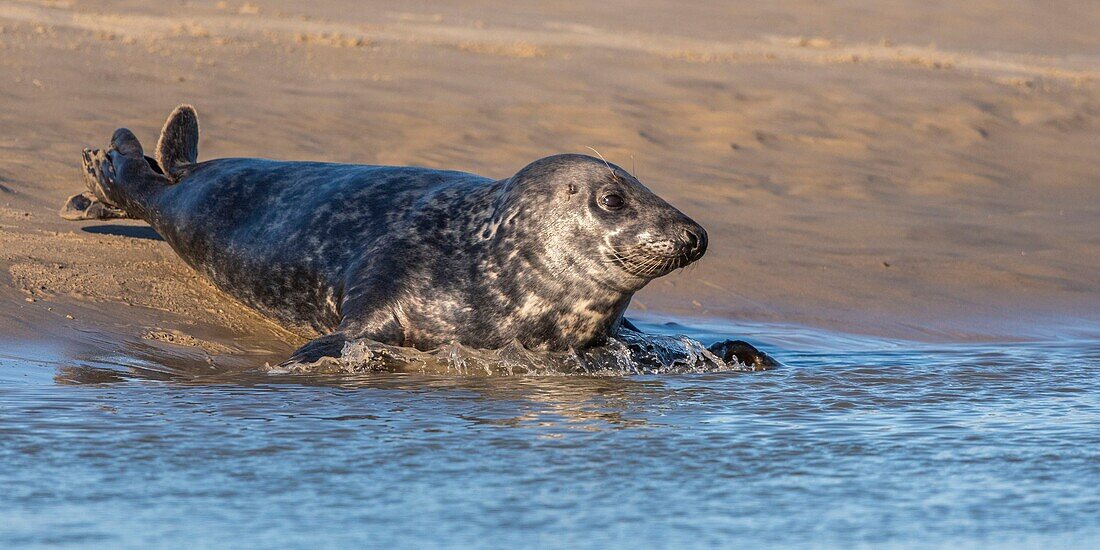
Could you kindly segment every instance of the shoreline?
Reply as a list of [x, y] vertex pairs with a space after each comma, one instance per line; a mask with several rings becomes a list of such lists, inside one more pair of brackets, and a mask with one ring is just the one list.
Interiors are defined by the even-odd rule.
[[[84, 146], [102, 147], [117, 126], [130, 127], [149, 145], [168, 112], [178, 103], [195, 103], [204, 122], [200, 159], [236, 156], [439, 167], [503, 177], [540, 156], [595, 147], [708, 229], [712, 248], [698, 265], [655, 281], [635, 297], [630, 314], [782, 324], [881, 337], [954, 342], [1100, 334], [1100, 132], [1100, 41], [1080, 33], [1014, 45], [1014, 32], [983, 29], [979, 40], [959, 31], [967, 25], [944, 13], [926, 36], [902, 25], [893, 38], [844, 33], [842, 13], [812, 21], [748, 20], [736, 10], [716, 13], [689, 10], [663, 34], [601, 6], [583, 23], [566, 8], [552, 8], [537, 22], [484, 5], [459, 16], [444, 4], [418, 13], [395, 13], [370, 3], [332, 25], [340, 3], [322, 1], [306, 9], [274, 3], [253, 14], [198, 1], [184, 16], [155, 5], [135, 10], [124, 2], [48, 3], [0, 1], [0, 98], [15, 108], [0, 116], [0, 339], [36, 337], [79, 346], [87, 342], [147, 343], [201, 353], [294, 348], [298, 336], [259, 317], [202, 282], [141, 224], [115, 221], [72, 223], [56, 217], [63, 198], [80, 190], [79, 153]], [[152, 20], [166, 32], [132, 31], [134, 17]], [[1003, 15], [1041, 34], [1025, 15]], [[904, 20], [893, 7], [882, 7], [884, 20]]]

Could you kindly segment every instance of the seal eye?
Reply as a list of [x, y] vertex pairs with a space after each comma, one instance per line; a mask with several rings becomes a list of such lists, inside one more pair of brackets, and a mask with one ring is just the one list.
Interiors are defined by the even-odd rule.
[[617, 209], [622, 207], [625, 202], [622, 196], [612, 193], [613, 194], [608, 194], [602, 197], [601, 200], [602, 205], [609, 209]]

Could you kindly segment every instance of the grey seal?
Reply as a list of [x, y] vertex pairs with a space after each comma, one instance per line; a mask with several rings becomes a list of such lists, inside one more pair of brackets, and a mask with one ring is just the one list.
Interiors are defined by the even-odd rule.
[[[427, 350], [455, 341], [477, 348], [498, 348], [516, 342], [531, 350], [557, 351], [597, 347], [621, 332], [638, 330], [622, 317], [634, 293], [651, 281], [702, 258], [708, 246], [707, 231], [618, 166], [588, 155], [564, 154], [538, 159], [509, 177], [497, 180], [464, 172], [421, 168], [227, 158], [198, 162], [199, 124], [194, 108], [178, 106], [165, 123], [152, 159], [129, 129], [116, 129], [107, 151], [86, 149], [83, 160], [88, 191], [68, 207], [70, 218], [131, 217], [147, 221], [190, 266], [228, 294], [280, 322], [310, 326], [322, 335], [297, 350], [287, 363], [314, 363], [326, 357], [340, 358], [346, 344], [360, 339]], [[775, 361], [742, 341], [724, 341], [709, 348], [721, 357], [764, 369]]]

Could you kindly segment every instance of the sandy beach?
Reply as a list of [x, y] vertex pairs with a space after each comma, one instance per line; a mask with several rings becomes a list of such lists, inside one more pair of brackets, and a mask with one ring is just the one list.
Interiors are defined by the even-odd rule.
[[[0, 0], [0, 488], [0, 548], [74, 546], [122, 548], [622, 548], [769, 547], [1100, 548], [1100, 138], [1100, 8], [1096, 2], [871, 0], [517, 2], [213, 0]], [[187, 267], [151, 227], [133, 220], [64, 221], [58, 213], [66, 198], [83, 190], [81, 150], [106, 147], [115, 128], [130, 127], [150, 153], [167, 115], [182, 102], [196, 106], [202, 126], [199, 158], [252, 157], [447, 168], [503, 179], [547, 154], [600, 152], [706, 228], [710, 245], [701, 261], [654, 281], [634, 297], [628, 314], [658, 347], [675, 341], [690, 359], [647, 368], [611, 341], [605, 363], [511, 347], [488, 351], [449, 346], [416, 357], [358, 343], [342, 350], [342, 368], [287, 372], [271, 369], [312, 336], [307, 329], [278, 326], [217, 290]], [[751, 373], [692, 350], [728, 338], [744, 338], [783, 363]]]
[[150, 148], [167, 113], [180, 102], [196, 105], [203, 125], [200, 159], [235, 156], [439, 167], [503, 177], [544, 155], [596, 148], [709, 229], [710, 251], [696, 266], [656, 281], [636, 296], [631, 311], [637, 315], [798, 324], [847, 332], [930, 341], [1004, 340], [1100, 334], [1100, 40], [1100, 10], [1077, 10], [1087, 2], [1003, 6], [991, 0], [929, 8], [924, 1], [749, 3], [604, 2], [585, 8], [539, 4], [413, 2], [398, 10], [385, 2], [260, 2], [4, 1], [0, 7], [0, 342], [52, 341], [55, 345], [248, 365], [285, 355], [308, 335], [277, 326], [229, 299], [193, 274], [147, 226], [132, 221], [65, 222], [56, 213], [66, 197], [81, 190], [80, 150], [105, 146], [115, 127], [128, 126]]

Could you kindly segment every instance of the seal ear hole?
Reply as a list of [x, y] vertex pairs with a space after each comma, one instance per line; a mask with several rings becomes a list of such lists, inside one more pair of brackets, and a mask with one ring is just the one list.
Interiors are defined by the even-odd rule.
[[571, 183], [569, 183], [567, 188], [568, 194], [572, 195], [577, 193], [577, 188], [575, 184]]

